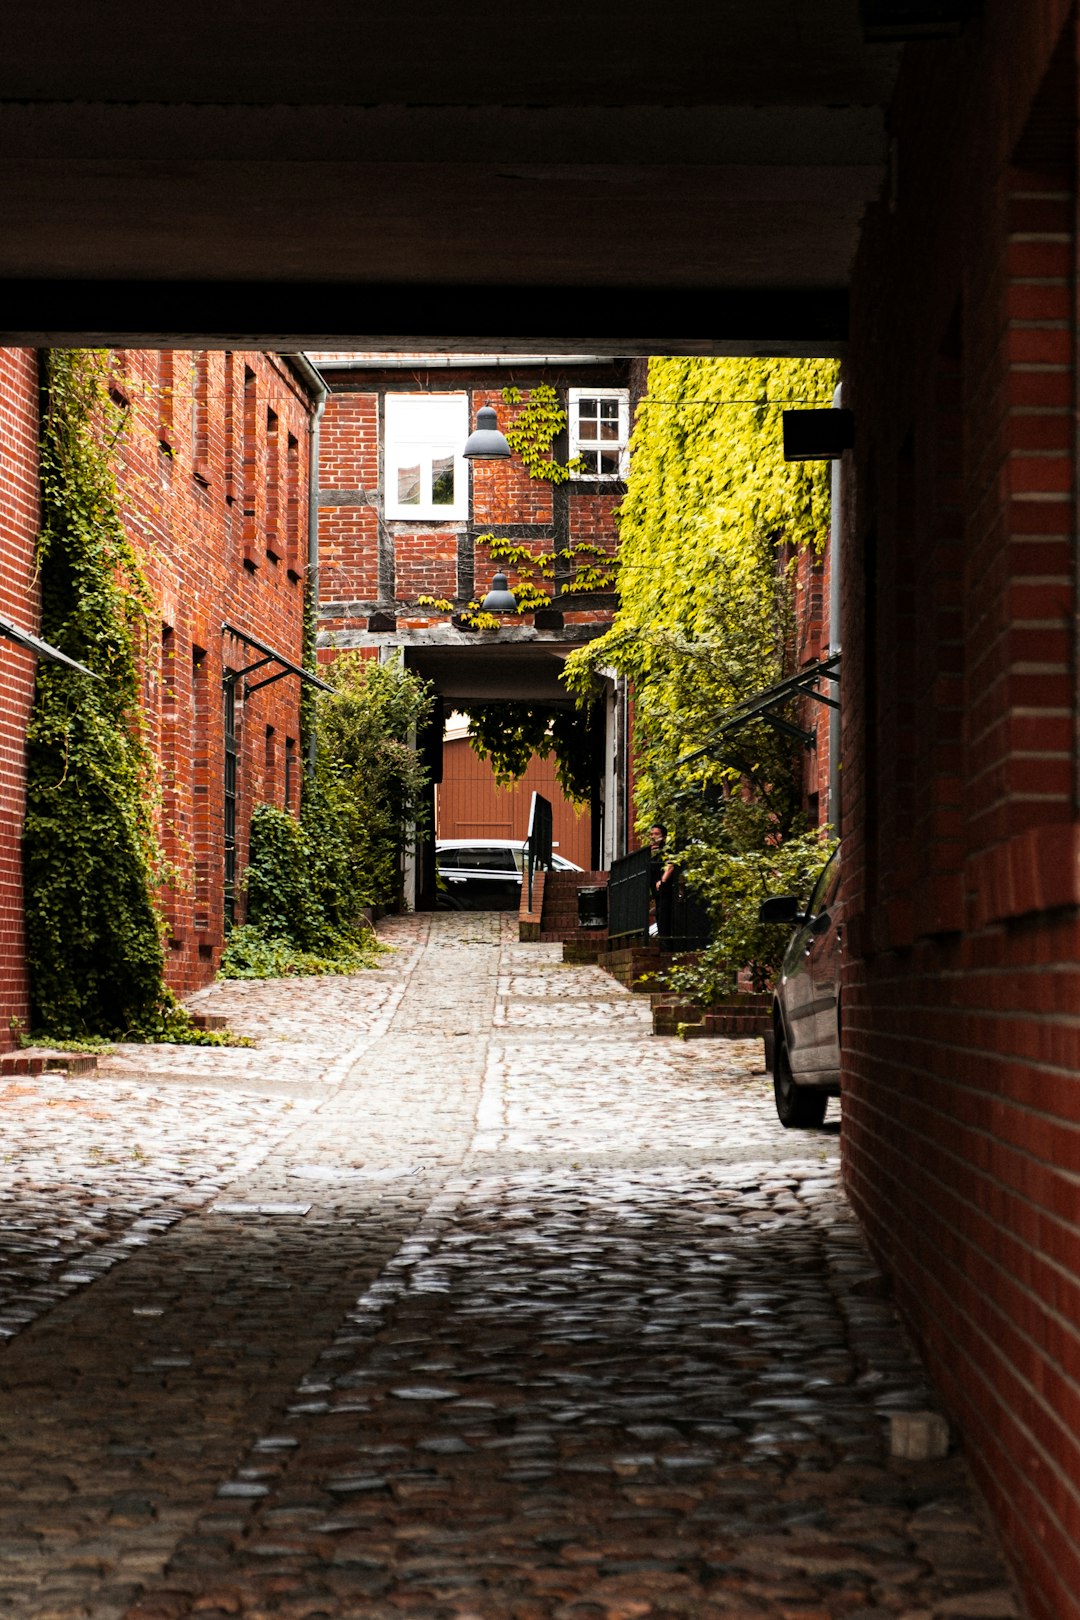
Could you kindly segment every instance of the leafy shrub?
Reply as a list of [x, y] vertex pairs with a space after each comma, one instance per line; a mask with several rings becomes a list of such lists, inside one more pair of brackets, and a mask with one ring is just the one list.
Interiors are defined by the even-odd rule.
[[430, 717], [432, 702], [429, 687], [395, 661], [384, 665], [346, 653], [327, 671], [335, 692], [321, 695], [313, 717], [318, 747], [315, 770], [305, 783], [301, 821], [274, 805], [258, 804], [252, 814], [249, 860], [243, 879], [247, 897], [247, 924], [231, 931], [218, 971], [222, 978], [262, 978], [300, 974], [349, 973], [373, 966], [382, 952], [367, 919], [368, 907], [393, 905], [400, 899], [401, 857], [405, 838], [421, 816], [426, 773], [409, 739]]
[[320, 695], [316, 710], [317, 755], [314, 776], [306, 782], [302, 818], [310, 843], [313, 881], [324, 916], [334, 927], [348, 931], [359, 924], [365, 907], [399, 905], [402, 897], [401, 857], [407, 837], [423, 823], [427, 773], [411, 739], [430, 722], [434, 700], [429, 684], [404, 668], [399, 657], [384, 663], [345, 651], [325, 672], [335, 692]]
[[299, 949], [288, 937], [266, 936], [257, 925], [244, 925], [231, 930], [219, 969], [219, 978], [248, 980], [305, 975], [345, 975], [376, 966], [383, 949], [371, 934], [365, 939], [339, 943], [335, 955]]
[[683, 852], [681, 863], [686, 878], [711, 911], [714, 927], [713, 940], [695, 962], [674, 966], [665, 977], [669, 986], [707, 1006], [736, 990], [740, 970], [748, 970], [753, 990], [762, 991], [771, 986], [790, 938], [790, 929], [758, 922], [758, 905], [770, 895], [793, 894], [806, 899], [836, 843], [815, 831], [791, 834], [783, 843], [743, 850], [704, 845], [692, 846]]

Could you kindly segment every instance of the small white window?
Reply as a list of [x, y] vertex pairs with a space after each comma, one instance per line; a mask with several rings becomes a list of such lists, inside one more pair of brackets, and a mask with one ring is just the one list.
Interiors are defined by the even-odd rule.
[[581, 471], [574, 476], [591, 479], [620, 479], [626, 476], [628, 462], [627, 447], [629, 435], [629, 396], [627, 390], [593, 390], [577, 388], [569, 390], [570, 456], [581, 461]]
[[466, 393], [447, 395], [386, 395], [385, 428], [385, 514], [392, 519], [462, 519], [468, 516], [468, 464], [461, 455], [468, 433], [468, 402]]

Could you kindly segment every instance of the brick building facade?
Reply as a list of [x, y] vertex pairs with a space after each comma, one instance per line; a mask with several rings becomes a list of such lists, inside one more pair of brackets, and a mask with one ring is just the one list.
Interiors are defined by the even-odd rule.
[[1072, 1620], [1080, 1614], [1080, 843], [1077, 774], [1077, 208], [1078, 76], [1075, 12], [1062, 0], [1017, 7], [1002, 0], [957, 38], [906, 47], [892, 113], [895, 164], [890, 194], [866, 218], [853, 281], [852, 344], [845, 377], [857, 435], [844, 480], [843, 622], [845, 719], [843, 816], [850, 961], [844, 991], [844, 1169], [853, 1201], [890, 1273], [998, 1518], [1037, 1620]]
[[[471, 600], [482, 600], [499, 568], [505, 570], [512, 590], [519, 575], [493, 558], [485, 536], [509, 540], [538, 556], [582, 544], [614, 557], [618, 545], [614, 511], [622, 492], [630, 414], [629, 365], [594, 358], [500, 361], [491, 356], [314, 355], [331, 388], [322, 428], [319, 479], [319, 626], [322, 659], [347, 646], [384, 658], [399, 649], [408, 665], [433, 682], [447, 712], [472, 700], [520, 699], [570, 704], [559, 678], [563, 657], [611, 623], [613, 593], [564, 594], [569, 569], [556, 566], [551, 610], [507, 620], [499, 631], [469, 629], [457, 615]], [[494, 407], [502, 429], [513, 425], [522, 407], [504, 399], [504, 389], [519, 389], [524, 403], [539, 383], [554, 387], [569, 422], [551, 449], [560, 462], [579, 452], [586, 459], [582, 474], [561, 484], [530, 476], [520, 459], [466, 462], [460, 455], [481, 407]], [[593, 850], [613, 853], [624, 834], [617, 788], [625, 747], [612, 692], [597, 761], [598, 790], [593, 807]], [[433, 899], [421, 869], [417, 892], [420, 905]], [[455, 613], [421, 603], [425, 596], [452, 603]]]
[[[33, 633], [38, 629], [38, 601], [34, 578], [34, 546], [39, 523], [39, 499], [36, 460], [39, 403], [36, 356], [31, 349], [0, 349], [0, 615], [19, 629]], [[26, 974], [22, 892], [21, 835], [25, 806], [25, 734], [33, 696], [35, 661], [31, 652], [0, 636], [0, 685], [4, 694], [0, 710], [0, 1051], [14, 1042], [13, 1028], [26, 1026], [29, 1018], [29, 988]]]
[[[243, 917], [243, 896], [235, 881], [245, 863], [251, 809], [261, 800], [298, 810], [300, 786], [299, 680], [265, 649], [297, 665], [302, 660], [304, 584], [307, 577], [311, 431], [319, 384], [306, 370], [270, 353], [115, 350], [112, 354], [112, 393], [125, 418], [115, 460], [123, 520], [141, 559], [153, 602], [143, 660], [143, 704], [148, 739], [159, 764], [162, 848], [177, 877], [163, 894], [168, 983], [182, 995], [212, 978], [223, 946], [226, 914]], [[0, 613], [27, 630], [37, 629], [32, 579], [37, 510], [38, 363], [33, 351], [0, 351], [0, 407], [3, 411], [3, 480], [0, 496]], [[23, 802], [24, 736], [32, 693], [33, 661], [29, 653], [0, 640], [5, 677], [0, 769], [3, 816], [0, 852], [0, 930], [5, 944], [0, 969], [0, 1041], [10, 1041], [11, 1019], [29, 1016], [21, 931], [23, 906], [19, 846]], [[225, 679], [262, 660], [248, 681]]]

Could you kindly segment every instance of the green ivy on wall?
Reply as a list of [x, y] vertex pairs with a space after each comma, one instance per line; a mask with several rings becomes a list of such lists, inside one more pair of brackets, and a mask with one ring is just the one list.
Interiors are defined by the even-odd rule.
[[520, 388], [508, 387], [501, 390], [504, 402], [515, 409], [514, 419], [504, 433], [512, 452], [518, 455], [532, 478], [543, 479], [553, 484], [563, 484], [581, 470], [581, 462], [577, 458], [565, 463], [558, 462], [551, 453], [555, 439], [567, 427], [568, 418], [556, 389], [547, 383], [531, 387], [527, 399]]
[[43, 637], [99, 676], [99, 681], [54, 662], [39, 661], [27, 745], [27, 806], [23, 839], [27, 943], [34, 1024], [58, 1038], [100, 1036], [221, 1044], [222, 1038], [198, 1032], [163, 982], [162, 922], [155, 899], [165, 874], [154, 821], [158, 802], [154, 761], [144, 737], [140, 697], [139, 653], [150, 605], [145, 580], [121, 520], [111, 457], [125, 420], [108, 393], [108, 356], [102, 351], [60, 350], [45, 355], [40, 469], [42, 524], [37, 547]]
[[568, 659], [565, 679], [584, 702], [590, 700], [602, 668], [615, 668], [634, 683], [636, 804], [640, 827], [659, 821], [668, 828], [670, 848], [713, 909], [716, 942], [698, 976], [713, 991], [729, 987], [743, 965], [768, 976], [783, 931], [756, 932], [756, 910], [780, 846], [793, 839], [785, 875], [810, 877], [826, 849], [801, 816], [801, 746], [761, 722], [746, 726], [725, 749], [685, 758], [708, 744], [720, 715], [740, 700], [773, 685], [792, 670], [795, 615], [793, 571], [781, 559], [806, 549], [821, 554], [829, 527], [829, 475], [826, 463], [785, 463], [782, 454], [781, 411], [787, 403], [828, 405], [835, 387], [836, 365], [828, 360], [652, 359], [647, 394], [636, 411], [627, 493], [620, 507], [620, 605], [611, 629]]
[[[492, 560], [516, 571], [514, 593], [518, 616], [552, 607], [555, 573], [561, 566], [560, 596], [611, 592], [615, 584], [615, 563], [606, 548], [586, 541], [536, 553], [529, 547], [489, 533], [477, 536], [476, 545], [486, 547]], [[556, 437], [567, 427], [568, 417], [555, 387], [544, 383], [531, 388], [527, 399], [520, 388], [508, 387], [502, 390], [503, 401], [517, 410], [513, 421], [504, 434], [512, 452], [520, 458], [530, 477], [557, 485], [565, 483], [582, 469], [579, 457], [562, 463], [551, 454]], [[460, 627], [476, 630], [498, 630], [504, 619], [484, 611], [478, 599], [461, 605], [446, 599], [425, 595], [418, 597], [418, 605], [454, 615]]]

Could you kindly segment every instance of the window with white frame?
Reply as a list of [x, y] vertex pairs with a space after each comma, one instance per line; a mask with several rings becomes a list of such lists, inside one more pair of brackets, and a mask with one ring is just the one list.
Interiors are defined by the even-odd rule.
[[625, 477], [628, 463], [627, 448], [629, 433], [629, 396], [627, 390], [573, 388], [568, 394], [570, 445], [570, 456], [579, 460], [582, 469], [574, 476], [590, 479], [619, 479]]
[[454, 394], [387, 394], [385, 405], [385, 515], [392, 519], [460, 519], [468, 516], [468, 466], [461, 454], [468, 434], [468, 401], [466, 393]]

